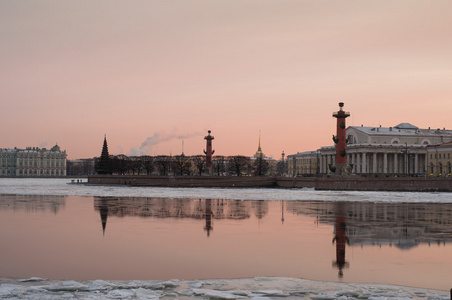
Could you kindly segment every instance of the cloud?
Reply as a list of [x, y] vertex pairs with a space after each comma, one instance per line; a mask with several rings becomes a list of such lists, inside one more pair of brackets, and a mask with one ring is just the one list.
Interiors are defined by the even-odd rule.
[[167, 134], [163, 132], [156, 132], [151, 136], [147, 137], [145, 141], [143, 141], [140, 147], [132, 147], [127, 155], [130, 156], [152, 155], [152, 148], [157, 145], [163, 143], [176, 139], [187, 139], [193, 137], [200, 136], [201, 134], [200, 132], [188, 133], [175, 133]]

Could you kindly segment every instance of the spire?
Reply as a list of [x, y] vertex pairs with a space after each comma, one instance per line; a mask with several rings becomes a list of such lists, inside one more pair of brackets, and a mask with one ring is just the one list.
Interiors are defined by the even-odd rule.
[[257, 158], [264, 158], [265, 156], [263, 152], [262, 153], [261, 144], [261, 132], [259, 129], [259, 138], [258, 149], [255, 154], [254, 157]]
[[259, 129], [259, 138], [258, 151], [262, 152], [261, 147], [261, 132]]

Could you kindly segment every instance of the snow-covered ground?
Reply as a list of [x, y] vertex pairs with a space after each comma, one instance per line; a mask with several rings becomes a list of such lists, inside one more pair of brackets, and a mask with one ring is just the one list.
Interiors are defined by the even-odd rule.
[[[0, 181], [0, 194], [42, 195], [77, 196], [147, 197], [180, 198], [209, 199], [259, 200], [290, 200], [313, 201], [317, 200], [324, 201], [357, 201], [380, 202], [421, 202], [444, 203], [452, 203], [452, 193], [414, 192], [373, 192], [351, 191], [317, 191], [313, 189], [286, 189], [246, 188], [177, 188], [155, 187], [135, 187], [108, 185], [69, 184], [72, 179], [21, 179], [2, 178]], [[88, 182], [85, 177], [82, 182]]]
[[301, 279], [264, 277], [266, 278], [226, 279], [187, 281], [174, 280], [166, 281], [129, 281], [123, 282], [98, 280], [94, 281], [62, 281], [58, 282], [37, 278], [32, 278], [24, 280], [11, 280], [0, 285], [0, 299], [123, 299], [283, 299], [315, 299], [319, 300], [338, 299], [342, 300], [351, 299], [427, 299], [431, 300], [442, 299], [449, 299], [449, 292], [386, 285], [352, 284], [310, 281]]
[[[450, 299], [449, 292], [378, 284], [357, 284], [322, 282], [291, 278], [218, 279], [187, 281], [178, 280], [162, 281], [106, 281], [102, 280], [88, 281], [57, 281], [38, 278], [20, 279], [0, 278], [0, 299], [191, 299], [195, 298], [204, 299], [316, 299], [431, 299]], [[316, 191], [312, 189], [231, 189], [209, 188], [172, 188], [105, 186], [78, 184], [69, 184], [72, 179], [17, 179], [1, 178], [0, 183], [0, 194], [80, 196], [152, 197], [215, 199], [267, 200], [300, 200], [391, 202], [422, 202], [443, 203], [452, 202], [452, 193], [421, 193]]]

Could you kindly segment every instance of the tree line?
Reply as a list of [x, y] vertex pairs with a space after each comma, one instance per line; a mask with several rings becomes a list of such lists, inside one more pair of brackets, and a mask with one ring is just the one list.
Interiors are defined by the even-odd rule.
[[[140, 156], [110, 155], [108, 161], [108, 174], [119, 175], [160, 175], [164, 176], [169, 175], [209, 175], [210, 171], [206, 166], [206, 155], [187, 156], [183, 155], [171, 156], [162, 155], [156, 156]], [[257, 176], [263, 176], [274, 175], [275, 171], [273, 166], [263, 157], [252, 158], [240, 155], [234, 156], [214, 156], [212, 159], [212, 175], [223, 176], [229, 175], [242, 176], [246, 176], [250, 175]], [[93, 172], [97, 174], [100, 158], [94, 158], [93, 162], [94, 168]], [[70, 169], [68, 163], [68, 175], [70, 175]]]

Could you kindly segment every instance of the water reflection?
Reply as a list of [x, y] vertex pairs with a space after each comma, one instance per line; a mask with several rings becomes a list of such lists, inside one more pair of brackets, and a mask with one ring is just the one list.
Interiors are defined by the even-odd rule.
[[158, 198], [131, 198], [109, 197], [94, 197], [94, 210], [99, 211], [104, 235], [106, 230], [107, 220], [109, 216], [122, 217], [130, 216], [148, 218], [177, 218], [179, 219], [188, 218], [200, 220], [205, 220], [204, 230], [206, 231], [208, 238], [213, 228], [213, 219], [219, 220], [221, 219], [238, 220], [249, 219], [252, 212], [259, 221], [268, 214], [268, 202], [263, 200], [253, 201], [210, 199], [180, 199]]
[[32, 195], [8, 195], [0, 194], [0, 210], [24, 211], [32, 213], [37, 212], [45, 212], [49, 211], [55, 214], [59, 213], [59, 210], [64, 208], [65, 204], [65, 196]]
[[130, 198], [116, 197], [69, 197], [0, 195], [0, 238], [1, 276], [37, 276], [51, 278], [159, 279], [180, 278], [230, 278], [264, 276], [298, 277], [319, 280], [337, 280], [396, 283], [430, 287], [446, 287], [451, 283], [445, 282], [452, 266], [450, 255], [450, 244], [452, 240], [452, 203], [392, 203], [301, 201], [250, 201], [215, 199]]

